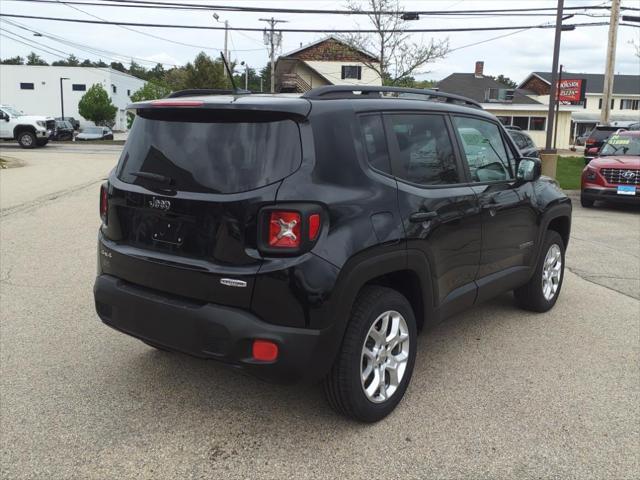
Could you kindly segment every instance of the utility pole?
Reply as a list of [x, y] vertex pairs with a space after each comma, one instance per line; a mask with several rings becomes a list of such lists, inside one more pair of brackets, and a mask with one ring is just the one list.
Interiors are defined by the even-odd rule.
[[[229, 57], [228, 44], [228, 40], [229, 24], [228, 20], [225, 20], [224, 23], [225, 34], [224, 37], [224, 48], [223, 52], [225, 59], [229, 64], [231, 61]], [[218, 14], [214, 12], [213, 17], [217, 22], [222, 23], [219, 19], [220, 18]], [[228, 74], [225, 69], [225, 75], [229, 75]]]
[[610, 120], [611, 98], [613, 91], [617, 35], [620, 16], [620, 0], [612, 0], [607, 52], [605, 70], [603, 96], [600, 123], [603, 124], [608, 124]]
[[271, 64], [270, 89], [271, 93], [275, 93], [275, 49], [281, 45], [282, 39], [282, 32], [276, 32], [275, 29], [276, 24], [281, 23], [286, 23], [286, 20], [277, 20], [272, 17], [268, 19], [261, 18], [260, 21], [266, 22], [270, 25], [270, 29], [264, 31], [264, 43], [270, 47], [270, 66]]
[[545, 149], [546, 153], [556, 153], [552, 151], [552, 145], [555, 120], [555, 104], [557, 96], [558, 78], [558, 70], [563, 14], [563, 10], [564, 0], [558, 0], [556, 20], [555, 35], [552, 69], [552, 75], [550, 89], [549, 104], [547, 122], [547, 127]]

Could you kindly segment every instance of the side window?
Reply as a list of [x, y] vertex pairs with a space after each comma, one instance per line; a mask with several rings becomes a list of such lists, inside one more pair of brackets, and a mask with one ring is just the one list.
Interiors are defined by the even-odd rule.
[[373, 168], [385, 173], [391, 174], [391, 169], [387, 145], [381, 115], [368, 115], [360, 117], [360, 121], [367, 158], [369, 163]]
[[397, 143], [399, 158], [394, 161], [394, 175], [400, 179], [422, 185], [442, 185], [458, 183], [459, 179], [452, 142], [448, 132], [444, 118], [440, 115], [426, 114], [391, 114], [387, 116], [391, 128], [391, 136]]
[[516, 132], [510, 132], [510, 135], [519, 149], [523, 149], [527, 147], [526, 141], [525, 137], [521, 134]]
[[513, 155], [508, 154], [499, 128], [496, 124], [482, 119], [467, 117], [454, 117], [454, 123], [461, 139], [472, 180], [478, 182], [496, 181], [514, 179], [510, 159]]

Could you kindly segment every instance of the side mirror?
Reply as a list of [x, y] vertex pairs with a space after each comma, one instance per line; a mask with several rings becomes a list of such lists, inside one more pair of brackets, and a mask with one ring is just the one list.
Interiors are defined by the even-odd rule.
[[516, 177], [518, 181], [523, 182], [533, 182], [539, 179], [541, 175], [541, 162], [539, 158], [522, 158], [518, 164], [517, 172]]
[[587, 150], [587, 154], [596, 155], [599, 153], [599, 148], [597, 147], [593, 147], [588, 149]]

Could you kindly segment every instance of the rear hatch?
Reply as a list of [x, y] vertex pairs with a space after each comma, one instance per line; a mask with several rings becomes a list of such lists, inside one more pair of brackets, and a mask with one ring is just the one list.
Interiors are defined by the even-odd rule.
[[300, 167], [302, 156], [299, 128], [295, 116], [288, 112], [252, 111], [238, 109], [150, 107], [139, 109], [117, 167], [110, 177], [109, 204], [106, 224], [102, 229], [109, 255], [101, 255], [103, 271], [136, 284], [193, 299], [227, 305], [249, 307], [254, 279], [262, 261], [256, 249], [257, 213], [262, 206], [274, 202], [280, 182]]

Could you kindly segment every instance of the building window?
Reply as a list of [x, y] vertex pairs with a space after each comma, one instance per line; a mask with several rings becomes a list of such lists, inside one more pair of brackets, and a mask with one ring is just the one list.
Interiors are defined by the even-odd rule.
[[[601, 97], [599, 100], [598, 109], [602, 109], [603, 100]], [[611, 110], [615, 109], [614, 108], [614, 99], [611, 99]]]
[[531, 117], [530, 119], [530, 123], [529, 130], [536, 131], [544, 131], [546, 126], [546, 117]]
[[528, 130], [529, 128], [529, 117], [520, 117], [514, 116], [512, 121], [512, 125], [518, 127], [523, 130]]
[[355, 66], [343, 65], [341, 68], [341, 79], [356, 79], [360, 80], [362, 72], [362, 66]]
[[20, 89], [23, 90], [34, 90], [34, 83], [20, 83]]
[[112, 93], [116, 94], [117, 92], [117, 88], [116, 86], [112, 84], [111, 86], [112, 88]]
[[75, 91], [86, 91], [86, 84], [72, 84], [72, 90]]
[[130, 97], [131, 96], [131, 92], [129, 88], [127, 91], [127, 96]]
[[497, 116], [498, 120], [504, 125], [507, 126], [511, 125], [511, 123], [512, 117], [508, 116]]
[[620, 110], [639, 110], [640, 108], [640, 99], [621, 99], [620, 102]]

